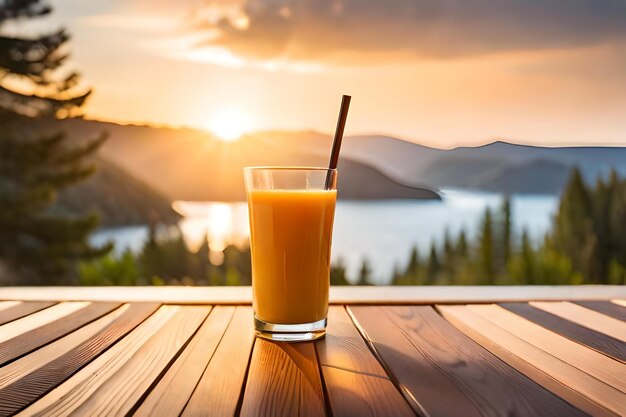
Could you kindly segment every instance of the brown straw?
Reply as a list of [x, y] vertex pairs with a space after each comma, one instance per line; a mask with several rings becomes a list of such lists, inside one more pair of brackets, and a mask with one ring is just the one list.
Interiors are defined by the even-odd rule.
[[[336, 169], [337, 168], [341, 144], [343, 137], [351, 96], [343, 95], [341, 105], [339, 116], [335, 133], [333, 143], [329, 165], [330, 170]], [[331, 189], [332, 185], [332, 171], [327, 172], [325, 189]]]

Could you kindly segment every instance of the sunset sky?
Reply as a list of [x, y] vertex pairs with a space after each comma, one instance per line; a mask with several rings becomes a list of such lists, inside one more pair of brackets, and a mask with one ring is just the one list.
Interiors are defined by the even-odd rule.
[[341, 95], [345, 93], [354, 96], [346, 134], [384, 133], [430, 145], [448, 147], [463, 144], [480, 144], [500, 137], [516, 142], [543, 144], [626, 144], [626, 1], [622, 0], [367, 0], [300, 1], [260, 0], [218, 1], [142, 0], [53, 0], [54, 16], [46, 24], [64, 24], [72, 34], [72, 66], [80, 70], [95, 92], [85, 111], [89, 117], [125, 122], [143, 122], [221, 130], [225, 120], [240, 121], [234, 132], [275, 129], [333, 131]]

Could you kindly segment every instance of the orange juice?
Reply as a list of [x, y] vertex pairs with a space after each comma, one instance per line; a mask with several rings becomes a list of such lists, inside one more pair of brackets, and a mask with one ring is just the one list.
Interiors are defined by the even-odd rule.
[[252, 272], [255, 315], [264, 322], [284, 324], [298, 324], [315, 322], [326, 318], [328, 305], [331, 240], [337, 190], [282, 190], [248, 190], [248, 200], [251, 232]]

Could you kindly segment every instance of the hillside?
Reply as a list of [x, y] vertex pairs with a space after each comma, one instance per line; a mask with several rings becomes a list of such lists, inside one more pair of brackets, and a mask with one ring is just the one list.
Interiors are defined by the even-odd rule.
[[141, 224], [151, 221], [162, 223], [174, 223], [180, 218], [172, 209], [169, 200], [144, 183], [138, 180], [112, 163], [100, 157], [96, 159], [97, 171], [88, 181], [63, 191], [59, 196], [56, 210], [77, 214], [92, 212], [99, 212], [102, 226], [115, 226]]
[[[540, 193], [557, 194], [561, 192], [569, 172], [575, 166], [580, 167], [587, 180], [593, 183], [598, 176], [606, 176], [613, 167], [622, 175], [626, 174], [626, 147], [596, 147], [592, 146], [550, 147], [529, 146], [497, 141], [483, 146], [442, 149], [433, 148], [382, 135], [346, 136], [342, 150], [342, 156], [377, 168], [390, 177], [402, 183], [436, 188], [455, 187], [509, 193]], [[253, 135], [257, 137], [270, 137], [282, 147], [299, 147], [312, 150], [330, 147], [330, 136], [312, 132], [268, 132]]]
[[[463, 147], [447, 150], [428, 147], [391, 137], [378, 135], [346, 136], [342, 149], [339, 185], [341, 199], [439, 198], [433, 190], [444, 187], [457, 187], [508, 193], [560, 193], [571, 168], [579, 165], [588, 181], [594, 181], [600, 175], [607, 175], [612, 167], [626, 175], [626, 147], [564, 147], [554, 148], [518, 145], [500, 141], [478, 147]], [[195, 130], [129, 125], [75, 119], [55, 123], [55, 127], [64, 129], [77, 139], [93, 136], [103, 131], [109, 132], [109, 139], [101, 151], [102, 156], [170, 199], [234, 201], [244, 199], [241, 167], [257, 165], [326, 165], [331, 145], [331, 136], [312, 131], [292, 132], [273, 131], [250, 134], [233, 143], [226, 143], [205, 132]]]
[[[245, 199], [242, 172], [242, 167], [260, 165], [295, 165], [326, 166], [331, 146], [318, 141], [314, 149], [296, 145], [286, 146], [269, 135], [251, 135], [233, 143], [226, 143], [213, 137], [208, 133], [185, 129], [160, 128], [141, 126], [126, 126], [108, 123], [80, 120], [70, 120], [60, 123], [61, 127], [76, 139], [93, 136], [105, 130], [110, 136], [101, 151], [102, 157], [114, 163], [172, 200], [193, 200], [240, 201]], [[378, 168], [343, 157], [339, 166], [339, 198], [352, 200], [375, 199], [439, 199], [438, 194], [430, 189], [406, 185], [389, 177]]]

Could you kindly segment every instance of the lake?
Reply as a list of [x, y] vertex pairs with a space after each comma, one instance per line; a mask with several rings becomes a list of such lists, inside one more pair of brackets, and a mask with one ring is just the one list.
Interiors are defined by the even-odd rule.
[[[419, 252], [423, 255], [428, 253], [432, 240], [441, 245], [446, 228], [454, 238], [463, 228], [470, 239], [476, 235], [485, 207], [498, 208], [502, 201], [501, 194], [455, 189], [442, 190], [443, 201], [399, 200], [369, 201], [341, 201], [337, 205], [333, 241], [333, 260], [342, 259], [346, 265], [349, 278], [355, 278], [364, 259], [367, 258], [372, 269], [374, 281], [378, 284], [389, 283], [394, 266], [405, 267], [413, 245], [417, 245]], [[248, 244], [249, 235], [247, 205], [243, 202], [232, 203], [214, 202], [190, 202], [178, 201], [173, 204], [174, 209], [184, 216], [179, 225], [187, 244], [192, 250], [196, 250], [208, 235], [212, 261], [219, 263], [221, 259], [221, 252], [229, 243], [241, 246]], [[511, 199], [514, 227], [519, 236], [524, 228], [535, 241], [541, 239], [550, 227], [553, 216], [558, 206], [558, 197], [546, 195], [513, 195]], [[118, 253], [126, 249], [139, 250], [147, 238], [148, 231], [145, 225], [101, 230], [92, 236], [92, 243], [99, 244], [112, 240]]]

